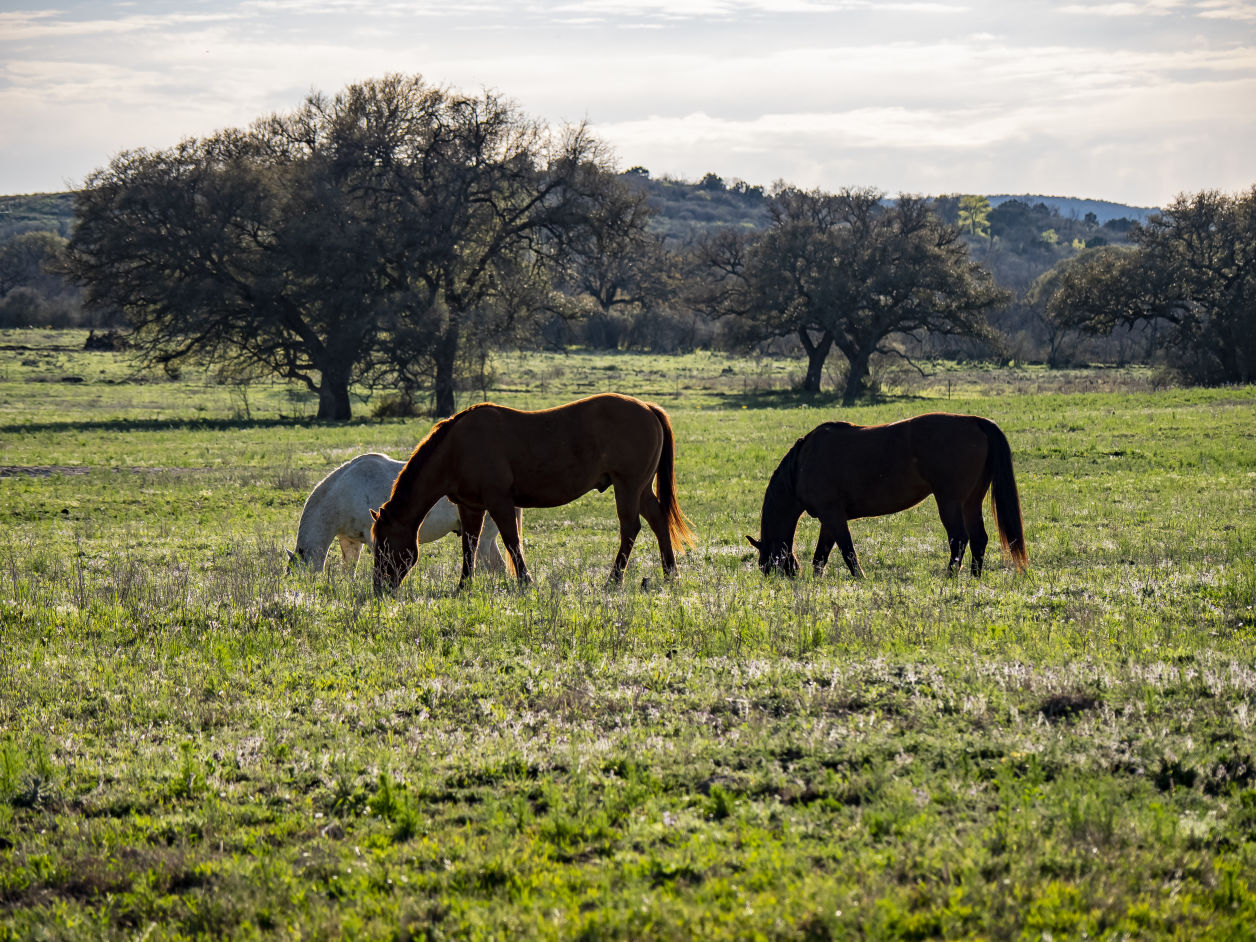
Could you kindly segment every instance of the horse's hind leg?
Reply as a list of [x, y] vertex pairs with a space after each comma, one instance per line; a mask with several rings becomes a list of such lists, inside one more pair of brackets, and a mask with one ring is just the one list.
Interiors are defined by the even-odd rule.
[[963, 507], [963, 520], [971, 550], [971, 572], [974, 577], [979, 577], [982, 573], [985, 551], [988, 544], [988, 538], [983, 519], [982, 510], [985, 488], [981, 488], [966, 500]]
[[487, 515], [483, 523], [478, 546], [476, 552], [476, 569], [491, 572], [500, 572], [506, 569], [504, 560], [498, 548], [498, 530], [490, 515]]
[[353, 573], [363, 545], [361, 541], [355, 540], [341, 534], [339, 541], [345, 566], [347, 572]]
[[462, 565], [459, 589], [463, 588], [474, 575], [478, 547], [485, 514], [484, 509], [474, 509], [459, 504], [458, 508], [461, 534]]
[[941, 521], [947, 533], [949, 550], [947, 570], [948, 575], [953, 575], [960, 567], [967, 543], [967, 536], [964, 519], [964, 511], [959, 501], [944, 500], [939, 497], [937, 501]]
[[488, 512], [497, 526], [501, 540], [514, 566], [516, 577], [519, 585], [524, 586], [530, 585], [532, 580], [523, 557], [520, 539], [520, 533], [516, 511], [512, 502], [494, 502], [488, 508]]
[[666, 517], [656, 497], [647, 487], [640, 496], [640, 512], [656, 536], [659, 546], [663, 570], [666, 578], [673, 578], [676, 574], [675, 556]]

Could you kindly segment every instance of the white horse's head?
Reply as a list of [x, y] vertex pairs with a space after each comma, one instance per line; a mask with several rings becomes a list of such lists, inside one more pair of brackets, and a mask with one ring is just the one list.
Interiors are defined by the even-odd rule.
[[296, 552], [285, 550], [288, 558], [287, 574], [291, 575], [296, 572], [307, 572], [311, 570], [312, 566], [305, 556], [304, 550], [299, 546]]

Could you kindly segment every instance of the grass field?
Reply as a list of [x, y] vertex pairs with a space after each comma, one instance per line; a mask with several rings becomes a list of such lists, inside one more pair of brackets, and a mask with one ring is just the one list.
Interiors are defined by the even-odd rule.
[[[1139, 371], [986, 371], [949, 366], [874, 405], [845, 411], [788, 392], [793, 363], [700, 356], [503, 357], [486, 392], [499, 402], [538, 407], [607, 388], [652, 398], [668, 408], [677, 432], [679, 497], [700, 538], [673, 584], [660, 584], [657, 548], [641, 539], [622, 590], [603, 586], [617, 542], [610, 492], [525, 516], [525, 548], [537, 584], [524, 593], [493, 577], [456, 596], [458, 547], [449, 539], [429, 547], [396, 599], [375, 600], [367, 568], [290, 578], [284, 563], [308, 489], [337, 463], [368, 449], [403, 457], [428, 428], [424, 420], [313, 424], [311, 398], [280, 386], [218, 387], [199, 376], [134, 376], [118, 354], [80, 352], [81, 335], [0, 331], [0, 837], [0, 939], [331, 938], [1251, 938], [1256, 908], [1256, 388], [1162, 390]], [[880, 422], [935, 409], [982, 413], [999, 423], [1012, 443], [1033, 568], [1021, 578], [994, 555], [982, 580], [944, 577], [945, 538], [932, 504], [851, 526], [867, 577], [855, 583], [838, 563], [821, 579], [764, 579], [747, 544], [769, 474], [794, 439], [827, 418]], [[797, 547], [808, 558], [818, 527], [805, 519]]]

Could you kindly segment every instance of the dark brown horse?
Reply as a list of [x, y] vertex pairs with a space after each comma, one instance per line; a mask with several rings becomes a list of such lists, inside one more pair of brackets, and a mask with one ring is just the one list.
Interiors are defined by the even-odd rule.
[[[416, 448], [394, 482], [391, 496], [373, 516], [375, 590], [396, 587], [417, 561], [416, 532], [420, 521], [443, 494], [458, 506], [462, 524], [463, 562], [460, 587], [473, 576], [476, 545], [485, 513], [492, 517], [522, 585], [531, 581], [520, 547], [514, 507], [552, 507], [569, 503], [589, 491], [614, 487], [621, 543], [609, 578], [619, 583], [644, 517], [658, 539], [664, 572], [669, 578], [675, 574], [674, 543], [679, 548], [693, 544], [693, 535], [676, 499], [674, 469], [674, 436], [668, 416], [659, 406], [622, 395], [604, 393], [551, 409], [531, 412], [485, 403], [470, 408], [437, 424]], [[657, 481], [657, 494], [650, 490], [651, 478]]]
[[992, 509], [1002, 545], [1022, 572], [1028, 565], [1019, 500], [1008, 441], [996, 424], [978, 416], [932, 413], [885, 425], [865, 427], [842, 422], [823, 423], [794, 444], [771, 477], [763, 500], [760, 539], [746, 537], [759, 553], [759, 567], [765, 574], [777, 570], [793, 577], [799, 568], [792, 546], [798, 520], [804, 511], [822, 522], [813, 560], [814, 573], [821, 574], [835, 542], [853, 576], [862, 575], [848, 526], [851, 519], [894, 513], [909, 508], [934, 493], [949, 545], [948, 574], [960, 567], [966, 544], [971, 544], [973, 576], [980, 575], [988, 540], [982, 517], [983, 498], [992, 485]]

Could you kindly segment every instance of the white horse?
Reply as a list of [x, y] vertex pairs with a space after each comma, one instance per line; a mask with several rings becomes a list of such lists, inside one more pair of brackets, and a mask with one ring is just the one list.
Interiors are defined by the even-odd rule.
[[[290, 568], [302, 566], [321, 572], [332, 539], [338, 538], [347, 569], [352, 573], [364, 543], [373, 547], [371, 535], [373, 520], [369, 511], [377, 509], [389, 498], [394, 481], [405, 462], [377, 453], [367, 453], [340, 465], [317, 484], [305, 502], [298, 529], [296, 553], [289, 552]], [[458, 510], [446, 497], [442, 497], [422, 521], [418, 533], [418, 543], [432, 542], [448, 534], [461, 532]], [[490, 571], [513, 570], [503, 558], [497, 544], [498, 527], [486, 516], [476, 552], [476, 568], [485, 567]], [[521, 526], [521, 510], [516, 508], [516, 522]]]

